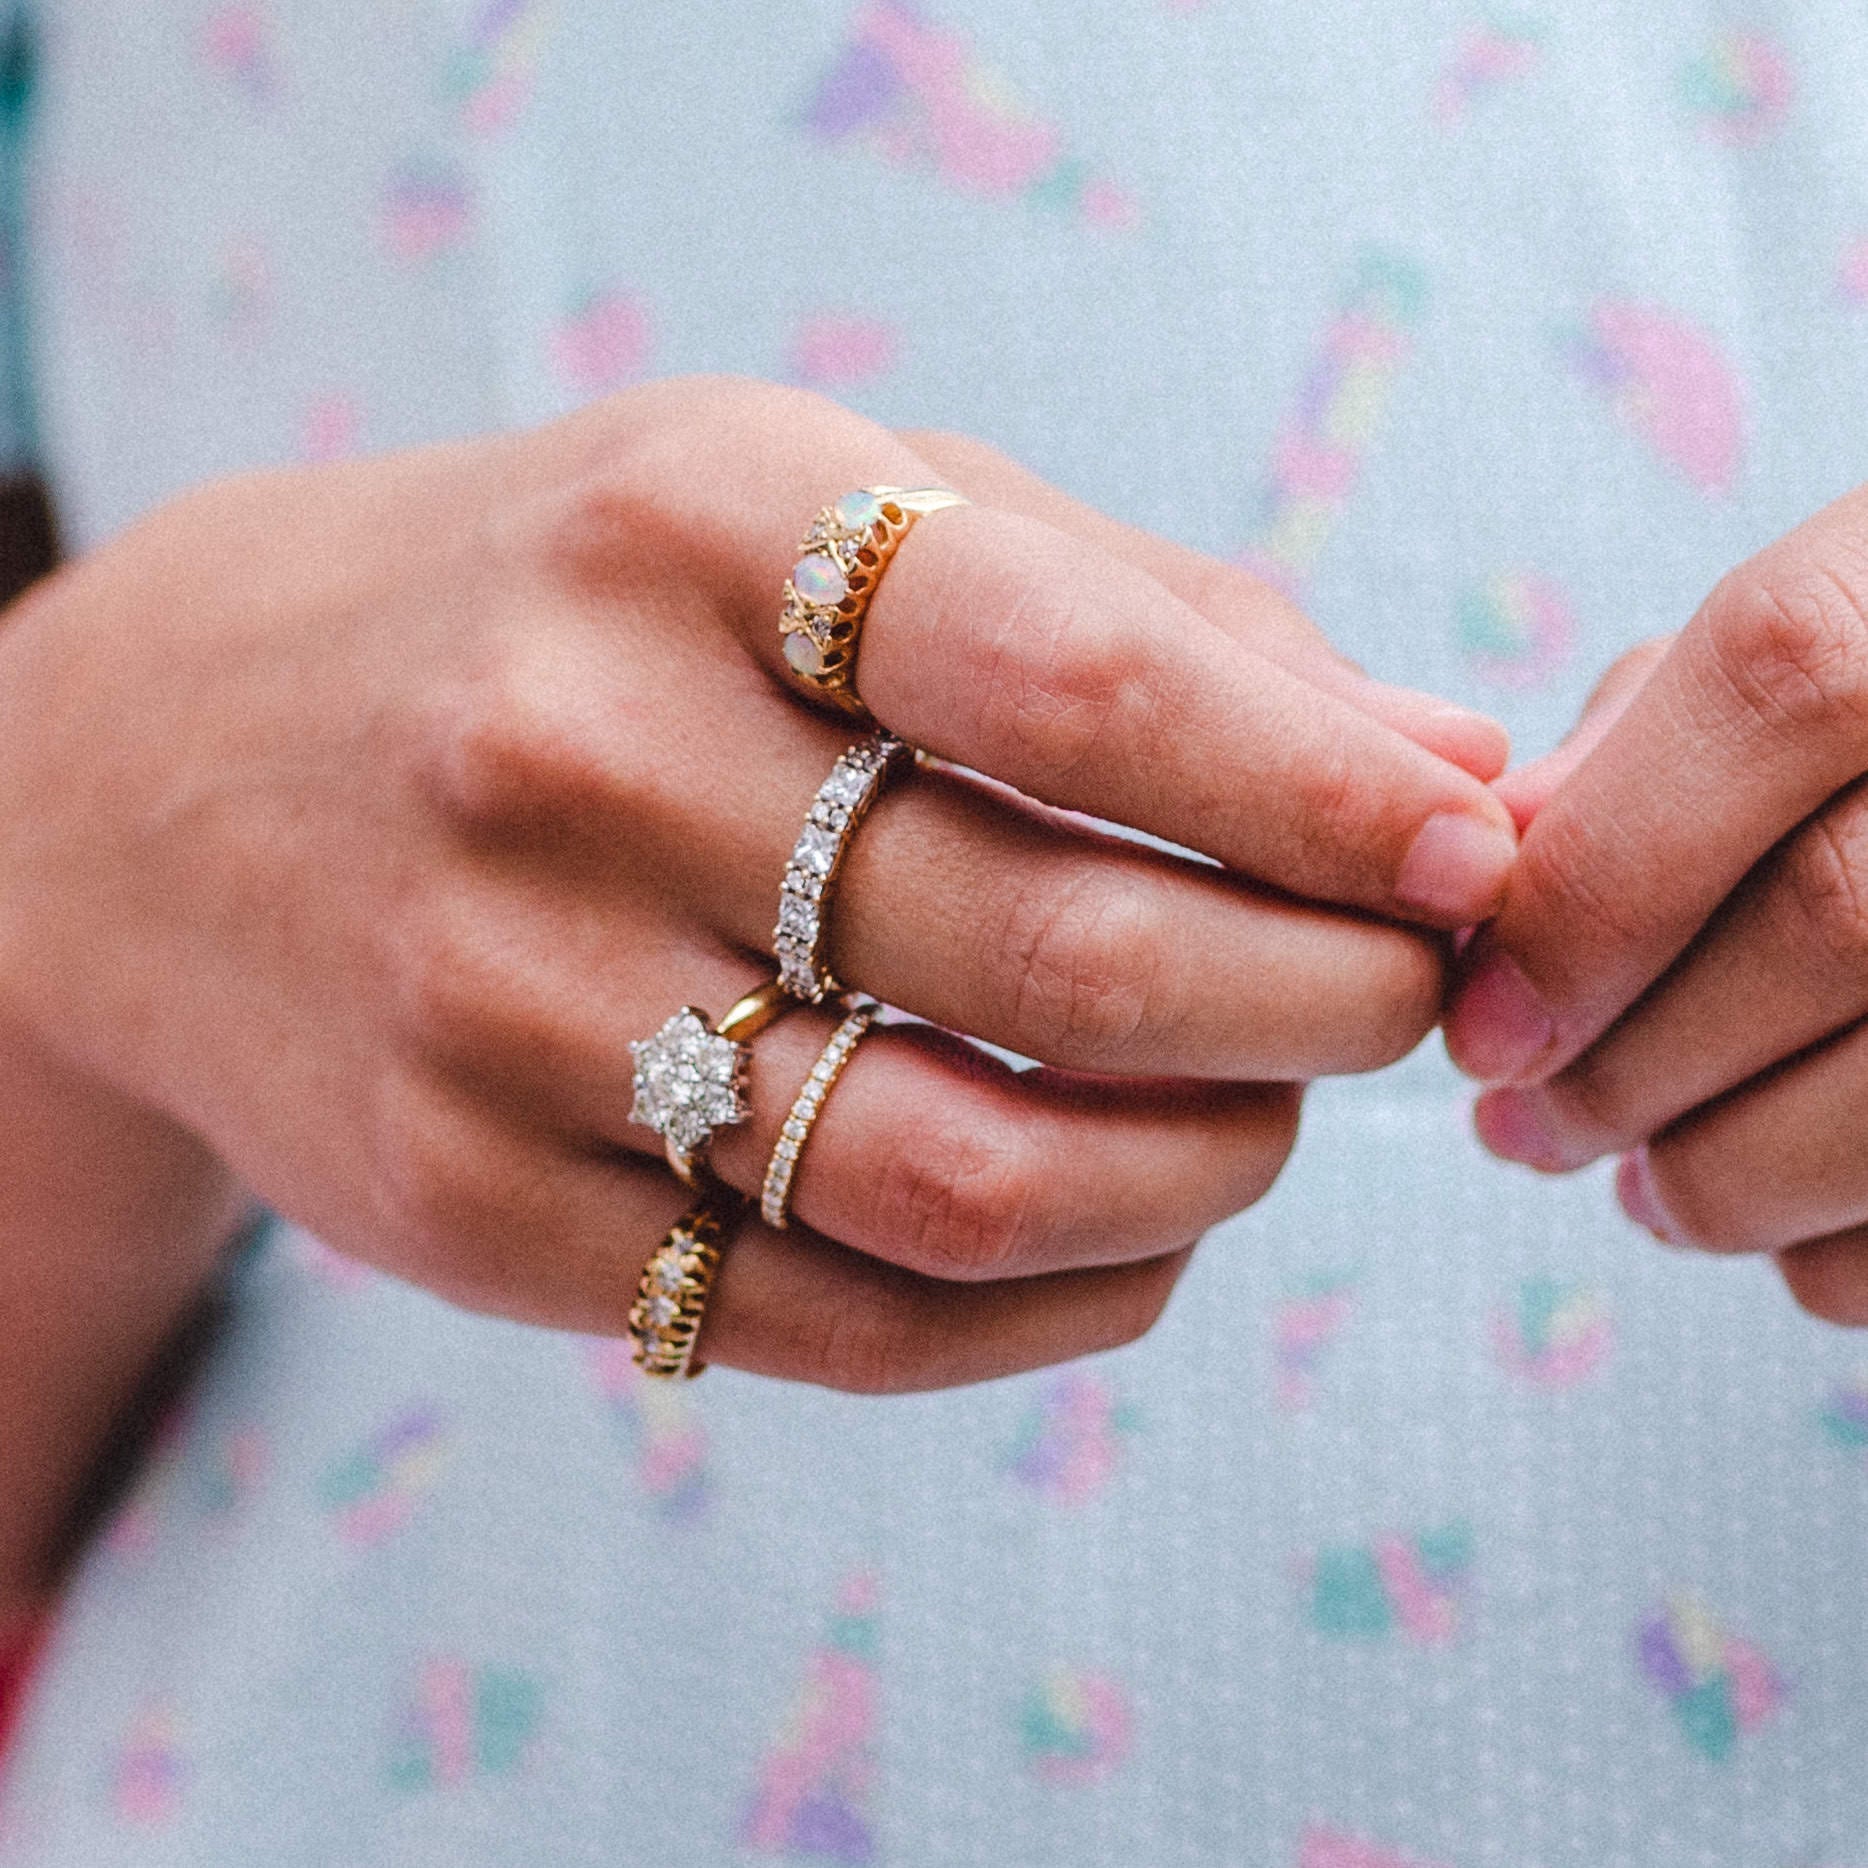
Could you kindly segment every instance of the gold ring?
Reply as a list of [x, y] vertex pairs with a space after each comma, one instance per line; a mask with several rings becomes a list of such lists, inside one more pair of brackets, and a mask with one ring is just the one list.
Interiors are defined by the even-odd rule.
[[882, 730], [840, 755], [813, 801], [783, 877], [778, 920], [773, 937], [781, 987], [796, 997], [817, 1004], [841, 990], [825, 959], [829, 912], [837, 878], [850, 842], [892, 769], [910, 754], [905, 742]]
[[780, 1230], [787, 1228], [790, 1193], [800, 1157], [823, 1105], [880, 1009], [874, 1001], [864, 1001], [851, 1009], [830, 1038], [796, 1098], [766, 1170], [761, 1197], [761, 1214], [767, 1226]]
[[688, 1005], [668, 1019], [653, 1037], [629, 1044], [634, 1066], [634, 1097], [630, 1119], [661, 1134], [669, 1166], [686, 1185], [696, 1185], [715, 1129], [744, 1122], [750, 1112], [749, 1089], [751, 1054], [749, 1040], [798, 1002], [775, 978], [736, 1003], [716, 1024], [700, 1009]]
[[821, 511], [810, 528], [785, 587], [780, 629], [782, 650], [788, 667], [807, 691], [854, 715], [869, 717], [855, 688], [856, 664], [864, 616], [891, 558], [920, 516], [967, 502], [962, 495], [945, 488], [906, 489], [880, 486], [856, 489]]
[[702, 1199], [673, 1225], [641, 1271], [635, 1302], [627, 1317], [627, 1331], [635, 1346], [634, 1360], [648, 1376], [664, 1379], [690, 1378], [701, 1373], [704, 1365], [693, 1360], [693, 1351], [729, 1230], [745, 1209], [741, 1197], [716, 1184], [710, 1186]]

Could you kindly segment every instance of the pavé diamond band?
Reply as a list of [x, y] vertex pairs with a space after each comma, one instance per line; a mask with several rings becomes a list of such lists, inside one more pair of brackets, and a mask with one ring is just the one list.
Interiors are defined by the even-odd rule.
[[673, 1380], [700, 1374], [703, 1365], [693, 1360], [693, 1351], [728, 1233], [746, 1207], [743, 1198], [715, 1184], [698, 1203], [678, 1220], [646, 1263], [638, 1281], [636, 1300], [627, 1317], [627, 1329], [635, 1347], [635, 1360], [648, 1376]]
[[801, 1155], [823, 1105], [880, 1009], [874, 1001], [865, 1001], [853, 1007], [830, 1038], [794, 1102], [766, 1170], [761, 1197], [761, 1216], [768, 1227], [786, 1230], [791, 1189]]
[[884, 731], [849, 748], [838, 758], [813, 801], [783, 877], [778, 918], [774, 938], [781, 987], [799, 999], [818, 1004], [841, 989], [829, 970], [826, 957], [829, 913], [837, 876], [854, 832], [873, 803], [890, 771], [913, 755], [905, 743]]
[[650, 1038], [629, 1044], [634, 1066], [634, 1097], [630, 1119], [661, 1134], [669, 1166], [684, 1183], [696, 1185], [714, 1130], [743, 1122], [749, 1113], [748, 1080], [751, 1058], [749, 1040], [798, 1002], [776, 979], [738, 1001], [717, 1024], [710, 1024], [709, 1015], [690, 1005], [679, 1010]]
[[919, 518], [944, 508], [968, 503], [963, 496], [945, 488], [905, 489], [883, 486], [853, 490], [819, 513], [800, 547], [800, 555], [785, 586], [780, 632], [786, 664], [805, 690], [853, 714], [868, 717], [855, 686], [857, 656], [865, 614], [891, 558]]

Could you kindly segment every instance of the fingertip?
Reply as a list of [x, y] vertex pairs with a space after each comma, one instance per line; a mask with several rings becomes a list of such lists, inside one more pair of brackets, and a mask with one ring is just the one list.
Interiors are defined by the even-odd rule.
[[1442, 810], [1429, 817], [1416, 834], [1400, 866], [1393, 889], [1401, 908], [1447, 928], [1467, 927], [1488, 919], [1500, 905], [1517, 852], [1517, 834], [1502, 807], [1481, 817], [1464, 810]]
[[1502, 1084], [1527, 1078], [1555, 1041], [1555, 1021], [1518, 964], [1504, 949], [1486, 941], [1474, 949], [1476, 956], [1456, 990], [1443, 1027], [1448, 1051], [1457, 1068], [1484, 1084]]
[[1510, 733], [1501, 723], [1487, 715], [1439, 697], [1365, 678], [1374, 711], [1404, 736], [1485, 784], [1493, 783], [1508, 766], [1511, 750]]

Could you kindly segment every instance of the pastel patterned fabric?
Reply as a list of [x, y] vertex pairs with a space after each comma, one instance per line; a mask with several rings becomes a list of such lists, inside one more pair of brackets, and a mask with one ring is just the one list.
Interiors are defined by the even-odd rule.
[[[645, 1387], [619, 1347], [464, 1317], [281, 1228], [239, 1272], [232, 1325], [119, 1519], [91, 1552], [46, 1659], [0, 1817], [7, 1868], [634, 1862], [956, 1868], [1857, 1868], [1868, 1859], [1868, 1343], [1803, 1319], [1766, 1268], [1665, 1255], [1618, 1218], [1602, 1175], [1543, 1185], [1482, 1156], [1445, 1061], [1427, 1053], [1390, 1074], [1318, 1089], [1295, 1165], [1270, 1200], [1211, 1238], [1157, 1332], [1116, 1356], [956, 1395], [878, 1404], [715, 1373], [691, 1390]], [[1868, 402], [1868, 40], [1845, 0], [1564, 0], [1504, 13], [1446, 0], [816, 0], [617, 6], [607, 0], [58, 0], [40, 8], [43, 64], [31, 214], [38, 418], [68, 521], [90, 541], [203, 475], [533, 421], [649, 375], [718, 368], [807, 383], [889, 421], [972, 429], [1095, 503], [1275, 578], [1377, 671], [1499, 711], [1530, 753], [1550, 744], [1619, 647], [1684, 619], [1716, 576], [1862, 477]]]

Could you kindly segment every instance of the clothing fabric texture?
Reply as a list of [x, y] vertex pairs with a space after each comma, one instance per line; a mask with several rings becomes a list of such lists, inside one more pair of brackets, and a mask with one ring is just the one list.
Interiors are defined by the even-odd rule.
[[[1465, 1092], [1434, 1048], [1390, 1073], [1315, 1090], [1295, 1164], [1270, 1199], [1208, 1240], [1158, 1330], [1122, 1353], [962, 1393], [878, 1403], [714, 1372], [692, 1389], [645, 1386], [622, 1347], [463, 1316], [281, 1227], [240, 1272], [231, 1323], [133, 1496], [83, 1566], [40, 1669], [0, 1819], [7, 1868], [784, 1862], [968, 1868], [1850, 1868], [1868, 1859], [1868, 1343], [1803, 1318], [1766, 1265], [1663, 1253], [1618, 1216], [1603, 1172], [1552, 1185], [1489, 1161], [1468, 1134]], [[1551, 744], [1616, 651], [1687, 616], [1717, 576], [1862, 478], [1868, 390], [1868, 38], [1843, 0], [1567, 0], [1506, 15], [1455, 0], [797, 0], [771, 7], [564, 0], [56, 0], [43, 5], [29, 219], [37, 425], [71, 537], [91, 543], [203, 476], [534, 422], [651, 375], [721, 369], [814, 386], [888, 422], [972, 430], [1092, 503], [1277, 580], [1374, 671], [1497, 711], [1528, 754]], [[649, 1246], [619, 1239], [619, 1307]]]

